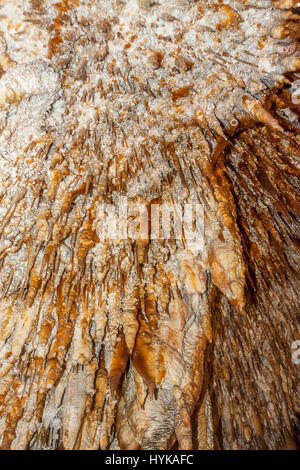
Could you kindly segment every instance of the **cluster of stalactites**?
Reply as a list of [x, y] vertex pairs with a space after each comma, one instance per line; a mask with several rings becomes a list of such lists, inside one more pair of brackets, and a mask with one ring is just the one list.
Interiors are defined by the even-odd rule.
[[[277, 105], [282, 111], [289, 107], [269, 90], [268, 85], [279, 87], [287, 81], [282, 75], [299, 67], [297, 35], [296, 1], [262, 2], [262, 11], [270, 16], [270, 24], [262, 25], [260, 8], [246, 3], [174, 2], [172, 16], [168, 7], [140, 1], [126, 20], [122, 2], [103, 2], [108, 17], [85, 4], [88, 14], [82, 13], [80, 0], [58, 2], [48, 13], [37, 1], [25, 16], [34, 28], [42, 28], [47, 17], [49, 40], [46, 56], [29, 63], [20, 61], [5, 32], [0, 39], [0, 101], [3, 153], [3, 173], [7, 178], [1, 191], [0, 254], [0, 444], [1, 448], [135, 449], [197, 448], [275, 446], [281, 419], [291, 433], [289, 409], [295, 409], [287, 387], [294, 388], [289, 368], [282, 370], [273, 358], [282, 358], [282, 334], [267, 317], [270, 305], [277, 316], [280, 304], [286, 302], [278, 292], [285, 279], [278, 266], [286, 262], [269, 249], [270, 240], [283, 250], [283, 236], [294, 249], [294, 220], [277, 197], [280, 186], [286, 206], [297, 207], [293, 184], [289, 182], [289, 197], [284, 191], [282, 172], [296, 178], [296, 170], [286, 155], [296, 155], [297, 139], [288, 120], [273, 110]], [[131, 204], [200, 204], [204, 215], [203, 249], [199, 254], [188, 249], [185, 239], [99, 239], [99, 205], [117, 206], [119, 195], [126, 196]], [[265, 349], [266, 327], [271, 332], [275, 348], [267, 352], [275, 375], [255, 353], [255, 325], [260, 323], [258, 346]], [[267, 421], [265, 428], [254, 405], [244, 408], [242, 390], [249, 391], [253, 404], [258, 396]], [[296, 289], [292, 275], [291, 264], [285, 264], [292, 298]], [[292, 328], [292, 300], [287, 301], [286, 329]], [[159, 28], [167, 28], [172, 38], [151, 26], [154, 15], [160, 18]], [[258, 175], [259, 186], [269, 191], [266, 200], [252, 184]], [[230, 54], [232, 41], [239, 45], [238, 55]], [[278, 417], [273, 409], [275, 403], [284, 403]], [[240, 139], [233, 136], [243, 127], [249, 129]], [[186, 13], [181, 22], [175, 15], [185, 7]], [[217, 441], [220, 419], [224, 442]], [[250, 383], [251, 367], [255, 369], [255, 385]], [[271, 275], [274, 287], [260, 277]], [[258, 41], [255, 34], [261, 27], [265, 33]], [[274, 306], [266, 294], [273, 288]], [[211, 354], [213, 371], [208, 368], [207, 355]], [[256, 212], [254, 193], [260, 206], [259, 218]], [[246, 288], [246, 281], [251, 285], [253, 299]], [[251, 266], [253, 256], [258, 262], [256, 270]], [[142, 46], [153, 39], [156, 47]], [[272, 218], [263, 219], [271, 206]], [[247, 24], [254, 34], [246, 36]]]

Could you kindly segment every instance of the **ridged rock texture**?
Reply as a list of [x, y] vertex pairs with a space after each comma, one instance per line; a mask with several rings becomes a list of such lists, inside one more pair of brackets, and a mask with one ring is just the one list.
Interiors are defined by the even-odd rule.
[[[0, 449], [293, 449], [297, 447], [299, 366], [292, 359], [292, 346], [299, 337], [299, 128], [299, 99], [294, 99], [290, 89], [299, 78], [299, 10], [297, 0], [156, 0], [0, 0]], [[100, 207], [104, 203], [117, 208], [121, 197], [127, 198], [129, 206], [161, 204], [198, 204], [204, 211], [203, 251], [193, 250], [184, 238], [163, 237], [156, 239], [99, 237]]]

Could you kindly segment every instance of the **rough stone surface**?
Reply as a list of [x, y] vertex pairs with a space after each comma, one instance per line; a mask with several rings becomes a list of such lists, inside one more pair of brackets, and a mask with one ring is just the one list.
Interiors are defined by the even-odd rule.
[[[299, 339], [299, 102], [289, 88], [299, 80], [299, 11], [297, 0], [246, 0], [242, 1], [144, 0], [0, 0], [0, 449], [261, 449], [296, 448], [299, 406], [297, 353], [293, 350]], [[162, 234], [153, 240], [152, 205], [176, 207], [198, 206], [203, 221], [199, 249], [186, 238]], [[123, 197], [133, 211], [139, 204], [146, 208], [147, 235], [112, 237], [113, 225], [105, 238], [100, 236], [104, 221], [101, 207], [118, 208]], [[139, 214], [132, 212], [129, 223], [138, 227]]]

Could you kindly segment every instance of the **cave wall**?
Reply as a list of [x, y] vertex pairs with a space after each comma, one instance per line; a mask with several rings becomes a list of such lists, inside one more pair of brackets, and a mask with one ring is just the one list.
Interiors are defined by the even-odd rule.
[[[0, 447], [4, 449], [259, 449], [293, 448], [297, 447], [298, 385], [299, 371], [291, 350], [299, 336], [299, 102], [291, 88], [299, 79], [299, 10], [295, 1], [181, 1], [27, 0], [23, 2], [0, 0]], [[200, 232], [195, 244], [185, 229], [175, 236], [176, 209], [199, 208]], [[113, 215], [125, 199], [128, 209], [127, 230], [114, 231]], [[152, 207], [170, 207], [173, 212], [171, 233], [166, 233], [163, 220], [153, 219]]]

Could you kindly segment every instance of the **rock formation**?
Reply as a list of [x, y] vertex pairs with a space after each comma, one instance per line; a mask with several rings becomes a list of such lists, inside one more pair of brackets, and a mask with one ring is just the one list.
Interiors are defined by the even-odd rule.
[[[299, 128], [299, 12], [297, 0], [59, 0], [0, 0], [0, 449], [263, 449], [296, 448], [299, 406], [298, 384], [299, 306]], [[181, 208], [192, 208], [187, 218], [193, 228], [201, 221], [196, 241], [187, 237], [187, 227], [175, 236]], [[126, 200], [125, 230], [118, 230], [114, 224], [121, 202]], [[169, 233], [155, 210], [171, 208]]]

